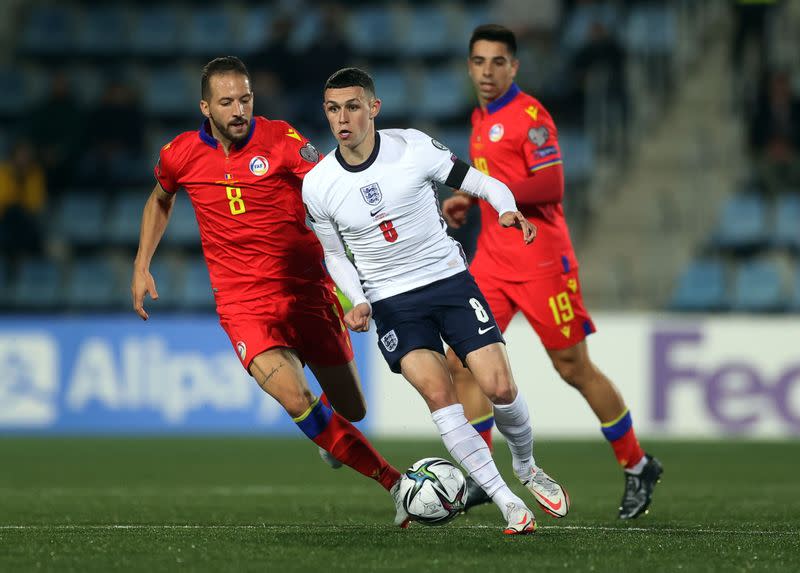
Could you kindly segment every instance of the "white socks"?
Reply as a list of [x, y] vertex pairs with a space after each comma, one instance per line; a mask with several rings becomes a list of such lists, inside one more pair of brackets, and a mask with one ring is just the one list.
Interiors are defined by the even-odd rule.
[[532, 467], [535, 463], [532, 452], [533, 442], [533, 436], [528, 408], [519, 391], [513, 402], [507, 405], [493, 404], [494, 417], [496, 427], [506, 439], [508, 445], [512, 455], [513, 470], [518, 477], [524, 478], [530, 474]]
[[508, 503], [524, 504], [508, 487], [501, 476], [491, 456], [491, 452], [485, 442], [465, 417], [462, 405], [457, 403], [432, 412], [432, 417], [441, 435], [443, 442], [450, 453], [461, 466], [466, 469], [475, 482], [479, 484], [498, 506], [505, 517], [507, 511], [506, 507]]

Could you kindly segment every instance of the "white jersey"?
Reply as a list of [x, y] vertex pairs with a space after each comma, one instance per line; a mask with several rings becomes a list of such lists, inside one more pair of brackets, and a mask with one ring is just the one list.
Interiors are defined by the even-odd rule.
[[350, 248], [367, 299], [372, 302], [420, 287], [463, 271], [468, 267], [459, 243], [446, 234], [446, 224], [441, 216], [434, 181], [444, 182], [453, 168], [455, 158], [445, 146], [416, 130], [387, 129], [376, 132], [376, 146], [366, 163], [354, 167], [345, 163], [337, 152], [329, 154], [304, 177], [303, 198], [307, 208], [311, 224], [324, 246], [338, 234]]

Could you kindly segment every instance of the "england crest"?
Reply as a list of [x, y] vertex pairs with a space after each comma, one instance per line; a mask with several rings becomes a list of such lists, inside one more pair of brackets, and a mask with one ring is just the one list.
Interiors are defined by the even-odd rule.
[[396, 334], [394, 330], [391, 330], [381, 337], [381, 341], [384, 346], [389, 353], [395, 351], [398, 345], [398, 339]]
[[361, 193], [365, 201], [370, 205], [378, 205], [382, 200], [382, 193], [379, 186], [377, 182], [360, 188]]

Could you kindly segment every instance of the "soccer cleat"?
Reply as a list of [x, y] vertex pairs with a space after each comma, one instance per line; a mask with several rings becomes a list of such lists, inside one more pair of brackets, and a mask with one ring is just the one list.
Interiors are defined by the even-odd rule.
[[663, 467], [657, 459], [645, 453], [647, 461], [641, 473], [637, 475], [625, 472], [625, 489], [619, 511], [619, 519], [633, 519], [647, 512], [651, 502], [655, 485], [660, 482], [660, 477], [663, 472]]
[[484, 504], [491, 503], [492, 501], [491, 497], [487, 495], [483, 489], [469, 476], [466, 477], [467, 494], [463, 511], [465, 513], [473, 507]]
[[338, 469], [343, 466], [342, 462], [337, 459], [329, 452], [323, 448], [320, 447], [318, 451], [321, 458], [333, 469]]
[[404, 508], [400, 493], [400, 488], [401, 480], [399, 480], [391, 487], [390, 492], [396, 507], [396, 514], [394, 520], [395, 525], [403, 529], [408, 528], [410, 521], [410, 517]]
[[529, 475], [524, 477], [520, 477], [520, 480], [532, 494], [544, 512], [556, 518], [561, 518], [567, 515], [570, 505], [569, 495], [564, 488], [550, 477], [540, 468], [533, 466]]
[[537, 527], [534, 515], [526, 506], [519, 506], [514, 503], [508, 503], [506, 513], [507, 525], [503, 532], [505, 535], [518, 535], [531, 534], [535, 532]]

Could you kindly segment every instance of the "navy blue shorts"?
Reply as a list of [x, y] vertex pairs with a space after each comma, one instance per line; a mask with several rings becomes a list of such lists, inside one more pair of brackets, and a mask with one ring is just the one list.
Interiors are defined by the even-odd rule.
[[465, 271], [437, 282], [375, 302], [372, 307], [378, 335], [378, 345], [386, 361], [393, 372], [400, 373], [400, 359], [414, 349], [428, 349], [444, 354], [443, 339], [463, 362], [469, 352], [497, 342], [505, 342], [486, 301], [470, 273]]

